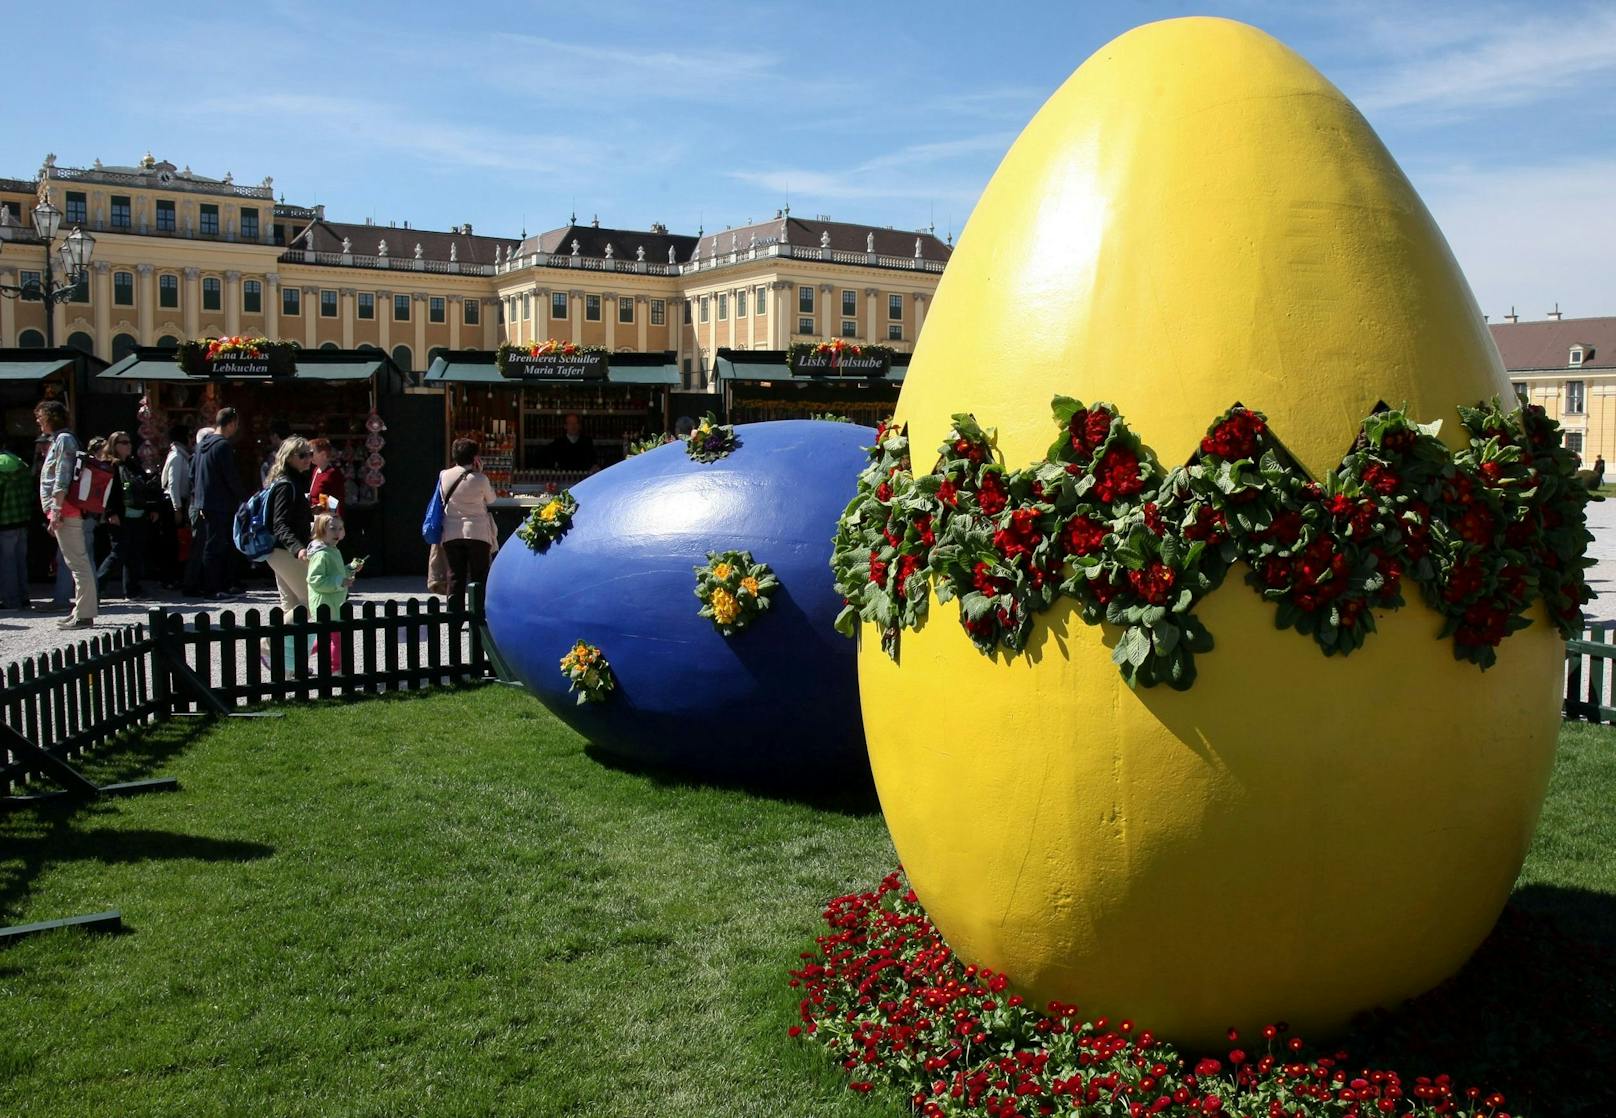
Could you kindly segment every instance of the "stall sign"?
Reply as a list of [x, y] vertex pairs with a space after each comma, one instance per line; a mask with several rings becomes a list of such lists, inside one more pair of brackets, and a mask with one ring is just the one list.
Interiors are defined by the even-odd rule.
[[834, 377], [858, 379], [874, 379], [886, 377], [891, 367], [892, 353], [883, 351], [865, 352], [856, 355], [845, 351], [839, 354], [831, 352], [793, 354], [789, 360], [792, 375], [799, 377]]
[[608, 355], [601, 352], [580, 352], [571, 354], [553, 353], [534, 354], [514, 352], [507, 355], [502, 375], [509, 379], [560, 381], [581, 381], [606, 380], [608, 371]]

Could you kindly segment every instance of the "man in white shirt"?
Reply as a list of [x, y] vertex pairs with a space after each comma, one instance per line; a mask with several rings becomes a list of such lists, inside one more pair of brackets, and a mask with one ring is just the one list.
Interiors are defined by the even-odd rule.
[[181, 582], [185, 569], [179, 557], [181, 540], [190, 540], [189, 510], [192, 487], [191, 474], [191, 431], [185, 424], [173, 424], [168, 431], [170, 447], [161, 470], [161, 486], [172, 508], [171, 522], [161, 524], [160, 529], [166, 561], [162, 581], [166, 589], [175, 589]]

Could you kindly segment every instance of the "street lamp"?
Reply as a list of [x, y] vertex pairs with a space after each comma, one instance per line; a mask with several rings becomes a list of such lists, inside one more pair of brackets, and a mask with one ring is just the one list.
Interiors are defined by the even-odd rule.
[[[0, 296], [43, 302], [45, 306], [45, 330], [47, 346], [54, 348], [54, 305], [70, 300], [76, 288], [86, 281], [87, 269], [94, 250], [94, 238], [76, 226], [65, 237], [59, 249], [59, 266], [50, 249], [61, 227], [63, 214], [47, 199], [34, 208], [32, 215], [35, 233], [45, 247], [43, 282], [31, 281], [20, 284], [0, 284]], [[58, 265], [65, 278], [59, 281], [55, 278]]]

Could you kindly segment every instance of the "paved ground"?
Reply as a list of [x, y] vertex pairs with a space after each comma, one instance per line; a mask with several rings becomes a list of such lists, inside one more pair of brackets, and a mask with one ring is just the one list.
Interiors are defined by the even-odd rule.
[[[65, 612], [0, 611], [0, 666], [40, 652], [71, 645], [95, 632], [145, 621], [149, 611], [159, 606], [190, 618], [202, 612], [214, 617], [228, 609], [241, 616], [249, 609], [257, 609], [266, 618], [269, 610], [279, 605], [279, 596], [269, 583], [258, 582], [243, 596], [216, 603], [189, 601], [165, 591], [131, 603], [119, 597], [102, 601], [97, 629], [62, 632], [55, 627], [65, 616]], [[351, 599], [354, 603], [426, 596], [423, 576], [360, 578]], [[32, 589], [36, 606], [49, 601], [51, 586], [36, 583]]]

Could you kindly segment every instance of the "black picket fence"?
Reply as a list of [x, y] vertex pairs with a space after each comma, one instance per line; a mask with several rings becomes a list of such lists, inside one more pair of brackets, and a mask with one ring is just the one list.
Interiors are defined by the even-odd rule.
[[507, 674], [488, 636], [480, 586], [473, 586], [466, 598], [345, 603], [336, 617], [323, 607], [313, 619], [301, 607], [288, 616], [278, 609], [193, 617], [153, 610], [147, 621], [9, 665], [0, 699], [0, 796], [16, 791], [32, 776], [45, 775], [78, 795], [102, 792], [74, 771], [71, 763], [93, 747], [132, 728], [184, 714], [228, 715], [251, 707], [298, 699], [334, 699], [475, 683]]
[[1612, 666], [1616, 656], [1616, 624], [1604, 623], [1584, 631], [1583, 639], [1567, 642], [1567, 675], [1563, 716], [1567, 719], [1604, 723], [1616, 722], [1616, 708], [1609, 704], [1616, 701], [1616, 682], [1613, 678]]

